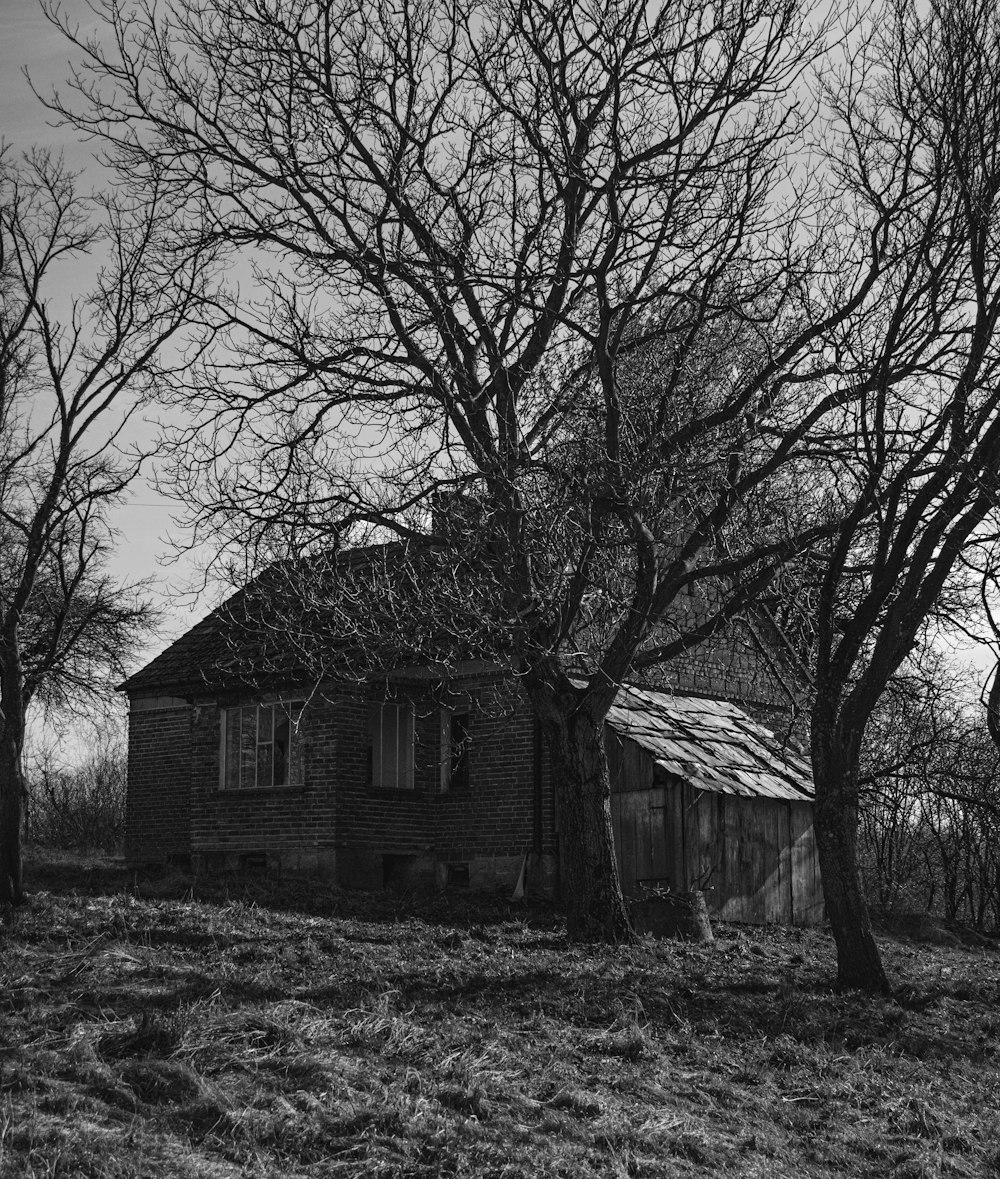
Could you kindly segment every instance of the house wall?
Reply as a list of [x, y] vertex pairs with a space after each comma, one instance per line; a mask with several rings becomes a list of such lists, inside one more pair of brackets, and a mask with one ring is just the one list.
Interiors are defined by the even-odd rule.
[[337, 881], [346, 887], [379, 888], [389, 885], [403, 888], [432, 886], [435, 878], [430, 802], [437, 781], [434, 748], [439, 728], [437, 717], [426, 705], [414, 707], [414, 789], [380, 789], [367, 782], [368, 698], [345, 697], [330, 708], [330, 724], [321, 744], [332, 759], [325, 768], [328, 780], [335, 784], [336, 806]]
[[[299, 725], [303, 770], [301, 787], [220, 789], [221, 709], [236, 701], [205, 698], [153, 713], [136, 701], [131, 735], [129, 800], [131, 860], [164, 860], [170, 854], [190, 854], [197, 869], [213, 871], [255, 867], [329, 877], [348, 887], [433, 887], [450, 883], [513, 890], [528, 856], [526, 888], [552, 890], [557, 882], [555, 819], [552, 784], [547, 759], [537, 763], [532, 713], [526, 702], [483, 679], [459, 685], [465, 699], [472, 700], [468, 784], [442, 789], [442, 728], [440, 707], [417, 684], [410, 693], [415, 705], [414, 789], [376, 789], [368, 779], [368, 699], [352, 693], [311, 698]], [[543, 796], [536, 822], [535, 790], [538, 773]]]
[[[248, 868], [301, 872], [332, 879], [336, 871], [335, 836], [337, 742], [333, 739], [338, 719], [336, 710], [329, 706], [308, 705], [302, 715], [296, 737], [303, 742], [303, 785], [247, 789], [222, 789], [220, 781], [221, 735], [221, 705], [233, 702], [206, 698], [198, 701], [192, 712], [191, 755], [191, 847], [196, 868], [212, 871]], [[296, 693], [288, 693], [281, 698], [292, 699]]]
[[[404, 887], [467, 883], [470, 888], [513, 890], [528, 856], [534, 854], [534, 721], [528, 704], [487, 679], [454, 680], [450, 686], [468, 705], [471, 720], [468, 785], [442, 788], [442, 729], [440, 705], [415, 687], [415, 770], [413, 791], [379, 791], [366, 782], [363, 773], [341, 774], [337, 805], [338, 880], [346, 886], [369, 887], [398, 884]], [[540, 853], [529, 861], [526, 888], [552, 891], [556, 880], [554, 813], [551, 778], [545, 761], [541, 767], [542, 804]], [[357, 702], [352, 720], [337, 731], [341, 745], [363, 761], [367, 729], [367, 703]]]
[[[544, 749], [536, 750], [535, 718], [527, 700], [502, 686], [488, 681], [464, 685], [479, 703], [472, 713], [469, 786], [438, 793], [434, 803], [435, 855], [442, 881], [447, 864], [468, 865], [470, 887], [514, 889], [524, 865], [526, 889], [552, 893], [557, 887], [557, 847], [554, 794], [550, 761]], [[541, 792], [540, 805], [536, 820], [535, 788]]]
[[161, 863], [173, 859], [186, 860], [190, 855], [191, 745], [192, 708], [185, 700], [171, 697], [149, 697], [133, 700], [130, 707], [128, 733], [129, 783], [126, 802], [125, 833], [125, 855], [131, 863]]
[[[641, 682], [653, 689], [733, 700], [780, 736], [788, 738], [799, 748], [807, 749], [809, 739], [803, 687], [783, 654], [783, 642], [767, 619], [755, 618], [752, 623], [744, 619], [735, 619], [727, 629], [674, 658], [667, 664], [650, 667], [641, 675]], [[664, 638], [675, 637], [668, 627]]]

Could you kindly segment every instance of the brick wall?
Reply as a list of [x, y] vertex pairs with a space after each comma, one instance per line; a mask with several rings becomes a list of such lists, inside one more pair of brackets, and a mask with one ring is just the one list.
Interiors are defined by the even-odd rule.
[[[366, 780], [367, 701], [340, 701], [340, 724], [332, 736], [337, 745], [337, 831], [339, 876], [345, 884], [379, 885], [396, 858], [413, 857], [415, 876], [427, 880], [432, 872], [439, 883], [445, 881], [445, 864], [470, 864], [470, 883], [489, 882], [514, 887], [522, 857], [532, 849], [533, 821], [533, 719], [527, 704], [496, 688], [489, 680], [478, 679], [452, 684], [454, 689], [470, 701], [469, 783], [442, 789], [442, 715], [439, 703], [416, 691], [412, 694], [415, 716], [414, 790], [381, 790]], [[543, 823], [544, 851], [554, 850], [552, 789], [549, 774], [543, 769]]]
[[247, 789], [223, 789], [220, 780], [221, 736], [221, 710], [218, 701], [206, 699], [198, 702], [192, 711], [191, 766], [192, 794], [191, 812], [192, 850], [198, 864], [208, 868], [237, 868], [249, 862], [325, 875], [334, 873], [336, 759], [335, 715], [321, 704], [307, 706], [291, 739], [303, 742], [303, 784]]
[[130, 862], [162, 862], [174, 857], [186, 857], [190, 852], [191, 707], [184, 701], [167, 697], [147, 697], [133, 701], [130, 709], [128, 738], [129, 762], [126, 813], [125, 853]]
[[[477, 684], [479, 706], [471, 715], [469, 785], [438, 794], [436, 805], [436, 845], [441, 859], [462, 861], [484, 856], [523, 856], [533, 849], [535, 719], [527, 701], [493, 684]], [[548, 758], [543, 754], [541, 773], [543, 814], [542, 823], [543, 852], [553, 852], [555, 847], [553, 790]]]
[[792, 702], [791, 692], [801, 692], [801, 686], [796, 684], [789, 670], [785, 668], [777, 651], [772, 649], [765, 636], [755, 635], [745, 623], [736, 622], [724, 633], [705, 640], [696, 647], [672, 659], [669, 663], [651, 668], [641, 677], [649, 686], [701, 695], [722, 697], [753, 707], [788, 709]]

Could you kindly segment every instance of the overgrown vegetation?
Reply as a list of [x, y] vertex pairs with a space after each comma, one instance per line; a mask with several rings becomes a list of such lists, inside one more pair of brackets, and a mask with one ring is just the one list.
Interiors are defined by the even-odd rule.
[[821, 931], [721, 928], [714, 947], [648, 940], [627, 948], [571, 945], [552, 911], [446, 894], [424, 901], [231, 878], [209, 886], [178, 874], [156, 880], [76, 868], [35, 870], [33, 899], [3, 926], [0, 960], [0, 1176], [17, 1176], [409, 1176], [897, 1176], [998, 1174], [1000, 1135], [995, 1116], [1000, 1038], [1000, 957], [985, 945], [929, 944], [889, 937], [885, 948], [892, 975], [905, 983], [892, 999], [832, 990], [834, 943]]
[[76, 766], [65, 767], [58, 764], [50, 753], [44, 753], [29, 764], [26, 776], [26, 837], [29, 844], [46, 848], [83, 853], [99, 851], [113, 854], [121, 849], [124, 832], [127, 762], [127, 753], [122, 741], [118, 739], [98, 749]]
[[940, 659], [931, 659], [928, 668], [908, 667], [909, 674], [898, 678], [879, 706], [866, 738], [859, 846], [859, 857], [868, 895], [879, 911], [896, 916], [919, 911], [993, 932], [1000, 930], [1000, 792], [997, 787], [1000, 759], [979, 708], [971, 702], [967, 684]]

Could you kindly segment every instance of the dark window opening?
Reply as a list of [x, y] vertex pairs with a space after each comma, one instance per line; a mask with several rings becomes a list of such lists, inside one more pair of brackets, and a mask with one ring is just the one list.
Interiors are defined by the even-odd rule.
[[468, 788], [470, 782], [471, 726], [471, 715], [467, 713], [451, 713], [448, 732], [449, 744], [448, 787], [452, 789]]
[[464, 888], [468, 888], [470, 883], [469, 867], [468, 863], [450, 863], [446, 865], [446, 887]]
[[412, 887], [417, 857], [409, 854], [382, 854], [382, 870], [383, 888], [407, 888]]
[[369, 762], [368, 783], [378, 789], [414, 789], [414, 721], [413, 706], [408, 703], [373, 703], [369, 709], [368, 732], [369, 739], [368, 750]]
[[297, 723], [304, 705], [302, 701], [253, 704], [223, 708], [222, 713], [221, 734], [222, 738], [220, 788], [231, 790], [303, 785], [302, 763], [303, 745]]

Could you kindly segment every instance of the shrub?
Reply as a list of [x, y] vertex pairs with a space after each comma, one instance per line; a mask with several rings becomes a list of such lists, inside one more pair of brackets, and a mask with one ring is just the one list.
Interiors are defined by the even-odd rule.
[[92, 754], [78, 766], [68, 769], [54, 767], [50, 756], [44, 758], [27, 774], [27, 840], [35, 845], [63, 850], [84, 852], [93, 851], [115, 852], [120, 848], [124, 829], [127, 759], [122, 743], [114, 742]]

